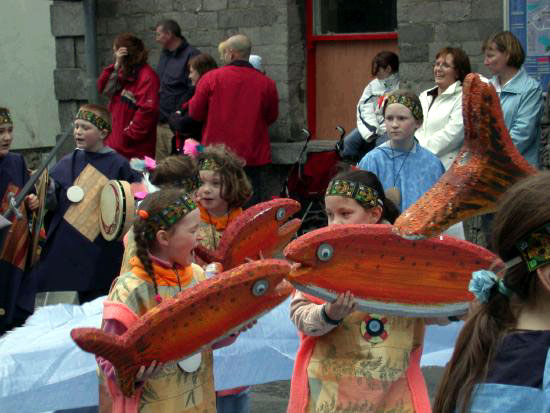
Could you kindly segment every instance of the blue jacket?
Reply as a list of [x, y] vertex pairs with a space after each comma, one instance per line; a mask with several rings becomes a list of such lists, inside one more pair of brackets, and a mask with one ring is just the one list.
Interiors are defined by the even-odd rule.
[[546, 359], [542, 389], [530, 387], [490, 383], [484, 383], [477, 386], [474, 393], [469, 413], [491, 413], [495, 412], [502, 413], [530, 412], [545, 413], [550, 413], [550, 350]]
[[[538, 167], [539, 146], [541, 135], [541, 120], [543, 109], [543, 105], [542, 90], [538, 81], [528, 76], [524, 68], [521, 68], [517, 75], [502, 88], [500, 94], [500, 100], [505, 122], [514, 143], [519, 151], [533, 166]], [[491, 83], [496, 86], [499, 83], [496, 76], [491, 79]]]

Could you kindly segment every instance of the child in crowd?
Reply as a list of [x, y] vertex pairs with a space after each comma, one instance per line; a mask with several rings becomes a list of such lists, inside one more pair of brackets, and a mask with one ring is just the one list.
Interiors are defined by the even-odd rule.
[[382, 111], [382, 105], [384, 97], [399, 88], [399, 59], [397, 55], [390, 51], [381, 51], [374, 58], [371, 63], [371, 74], [375, 77], [365, 88], [357, 106], [357, 129], [353, 130], [344, 140], [344, 149], [342, 154], [345, 158], [359, 160], [368, 151], [387, 140], [386, 133], [386, 128]]
[[[295, 360], [288, 411], [293, 413], [310, 412], [429, 412], [430, 408], [427, 390], [420, 368], [420, 362], [425, 324], [423, 319], [418, 319], [367, 313], [355, 311], [354, 297], [349, 291], [339, 295], [332, 304], [298, 291], [292, 297], [290, 313], [292, 320], [300, 332], [300, 346]], [[380, 182], [374, 173], [358, 170], [339, 173], [329, 184], [325, 197], [328, 226], [344, 224], [392, 224], [399, 214], [396, 206], [386, 197]], [[362, 335], [362, 331], [374, 332]]]
[[38, 285], [38, 291], [77, 291], [81, 304], [106, 294], [113, 280], [119, 273], [123, 252], [122, 241], [106, 241], [99, 232], [99, 194], [108, 180], [113, 179], [137, 182], [141, 180], [141, 175], [132, 170], [127, 160], [112, 149], [103, 145], [104, 141], [111, 129], [111, 116], [105, 107], [87, 103], [81, 107], [75, 117], [74, 126], [74, 136], [76, 144], [76, 150], [61, 159], [51, 170], [50, 188], [46, 205], [48, 211], [45, 218], [47, 233], [46, 241], [38, 264], [33, 274], [33, 279]]
[[423, 113], [419, 99], [413, 92], [406, 90], [398, 90], [391, 93], [384, 102], [383, 112], [389, 140], [366, 154], [359, 164], [360, 168], [375, 173], [380, 179], [387, 195], [403, 212], [435, 184], [445, 171], [444, 167], [439, 159], [429, 151], [420, 146], [414, 135], [415, 131], [420, 127], [423, 121]]
[[[183, 155], [171, 155], [161, 160], [150, 173], [150, 182], [159, 189], [176, 188], [183, 189], [193, 196], [198, 186], [198, 175], [197, 166], [195, 160], [191, 157]], [[136, 255], [136, 248], [133, 226], [128, 232], [125, 239], [125, 248], [120, 273], [124, 273], [131, 270], [130, 259]]]
[[[252, 194], [251, 185], [244, 171], [244, 162], [231, 151], [223, 145], [214, 145], [205, 148], [199, 155], [198, 160], [199, 175], [201, 184], [197, 192], [199, 204], [201, 222], [199, 228], [199, 242], [204, 246], [210, 249], [215, 250], [219, 244], [222, 234], [232, 220], [242, 213], [242, 207]], [[245, 413], [250, 412], [248, 392], [248, 387], [240, 387], [217, 392], [216, 404], [218, 413]]]
[[210, 249], [215, 250], [219, 244], [223, 232], [231, 221], [242, 213], [242, 207], [252, 194], [252, 187], [244, 171], [244, 161], [223, 145], [214, 145], [206, 147], [199, 155], [198, 162], [200, 185], [197, 194], [201, 218], [201, 223], [199, 231], [199, 236], [201, 244]]
[[[30, 236], [28, 229], [28, 213], [37, 209], [40, 204], [35, 194], [29, 194], [19, 208], [22, 218], [18, 219], [13, 218], [11, 226], [0, 246], [0, 335], [14, 327], [21, 325], [30, 313], [16, 306], [19, 297], [21, 284], [26, 274], [26, 266], [27, 252], [29, 248]], [[21, 190], [28, 180], [29, 176], [25, 161], [21, 155], [10, 152], [10, 147], [13, 140], [13, 123], [10, 112], [7, 108], [0, 107], [0, 214], [5, 214], [9, 207], [9, 194], [16, 195]]]
[[[137, 220], [134, 224], [135, 241], [137, 246], [137, 253], [130, 261], [132, 269], [117, 278], [104, 304], [103, 330], [120, 336], [138, 319], [166, 299], [206, 279], [203, 270], [197, 265], [192, 263], [192, 252], [196, 244], [200, 218], [194, 202], [188, 193], [180, 189], [171, 188], [161, 190], [148, 195], [139, 207]], [[154, 364], [136, 378], [137, 392], [130, 398], [124, 397], [116, 383], [116, 374], [111, 363], [98, 357], [102, 375], [100, 407], [105, 411], [122, 412], [216, 412], [211, 350], [201, 352], [201, 364], [193, 368], [181, 362], [172, 362], [161, 365]], [[107, 409], [112, 402], [112, 410]]]
[[493, 247], [504, 263], [504, 268], [496, 274], [491, 271], [481, 270], [473, 273], [470, 290], [477, 297], [477, 305], [472, 311], [457, 340], [452, 358], [447, 367], [435, 400], [434, 413], [459, 412], [550, 412], [550, 208], [550, 173], [542, 172], [518, 183], [503, 196], [494, 222], [493, 237]]

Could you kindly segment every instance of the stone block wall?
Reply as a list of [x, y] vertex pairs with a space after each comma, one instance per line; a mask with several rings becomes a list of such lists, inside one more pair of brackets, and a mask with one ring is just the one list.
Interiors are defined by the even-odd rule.
[[503, 30], [503, 0], [442, 0], [438, 1], [422, 0], [397, 0], [397, 16], [399, 37], [400, 61], [400, 76], [404, 81], [405, 86], [420, 92], [434, 85], [432, 65], [437, 51], [446, 46], [461, 47], [470, 57], [473, 71], [489, 75], [483, 64], [483, 58], [481, 47], [483, 40], [493, 33]]
[[[252, 53], [262, 56], [265, 73], [276, 81], [280, 97], [280, 117], [270, 131], [272, 140], [283, 142], [301, 138], [299, 131], [304, 125], [304, 105], [303, 80], [305, 72], [303, 0], [97, 0], [97, 41], [99, 69], [113, 62], [112, 46], [115, 35], [124, 32], [132, 32], [142, 39], [149, 50], [149, 62], [154, 68], [158, 61], [161, 50], [154, 40], [154, 29], [157, 22], [167, 18], [176, 20], [182, 28], [183, 34], [192, 45], [218, 58], [217, 45], [223, 40], [236, 33], [244, 33], [250, 37], [253, 45]], [[84, 19], [81, 1], [54, 0], [51, 10], [52, 33], [56, 38], [56, 52], [57, 68], [54, 73], [55, 91], [59, 104], [62, 131], [69, 125], [78, 105], [86, 99], [87, 85], [84, 48]]]

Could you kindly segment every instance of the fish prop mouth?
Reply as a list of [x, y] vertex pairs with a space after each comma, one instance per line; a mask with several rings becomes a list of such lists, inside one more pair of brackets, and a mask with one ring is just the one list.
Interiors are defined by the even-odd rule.
[[291, 236], [295, 233], [297, 232], [301, 225], [302, 221], [297, 218], [293, 218], [295, 219], [291, 219], [280, 226], [278, 230], [278, 235], [281, 237]]
[[[469, 306], [469, 302], [435, 305], [421, 305], [381, 302], [382, 301], [371, 300], [355, 297], [354, 301], [356, 304], [355, 310], [370, 313], [375, 313], [416, 318], [417, 317], [440, 317], [461, 316], [467, 313]], [[314, 296], [328, 302], [334, 302], [340, 293], [332, 291], [310, 284], [302, 284], [292, 279], [291, 283], [295, 289], [307, 294]]]

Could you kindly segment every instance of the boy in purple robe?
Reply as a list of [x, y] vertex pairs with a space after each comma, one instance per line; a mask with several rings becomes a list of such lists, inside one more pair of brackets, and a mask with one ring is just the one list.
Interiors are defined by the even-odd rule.
[[[114, 278], [119, 275], [123, 252], [123, 242], [105, 240], [99, 232], [97, 194], [108, 180], [114, 179], [127, 181], [131, 183], [140, 181], [141, 177], [136, 171], [132, 170], [127, 159], [103, 144], [111, 129], [111, 118], [107, 108], [98, 105], [86, 104], [79, 109], [74, 122], [74, 134], [76, 149], [57, 163], [50, 172], [50, 187], [46, 204], [48, 211], [45, 218], [47, 232], [45, 245], [41, 253], [40, 261], [33, 273], [33, 282], [38, 292], [51, 291], [77, 291], [80, 304], [94, 299], [107, 293]], [[84, 207], [86, 220], [73, 211], [81, 211]], [[26, 305], [33, 306], [33, 297], [28, 298]], [[78, 204], [82, 204], [82, 208], [75, 209]]]
[[[39, 204], [36, 195], [30, 194], [20, 206], [19, 211], [22, 217], [18, 219], [11, 217], [12, 224], [0, 248], [0, 335], [14, 327], [22, 324], [29, 314], [17, 307], [17, 302], [20, 292], [22, 282], [26, 275], [26, 263], [30, 240], [30, 236], [28, 228], [28, 213], [38, 208]], [[5, 108], [0, 108], [0, 214], [6, 214], [10, 195], [15, 196], [23, 187], [29, 178], [28, 171], [24, 159], [21, 155], [9, 152], [10, 147], [13, 140], [13, 124], [9, 110]]]

